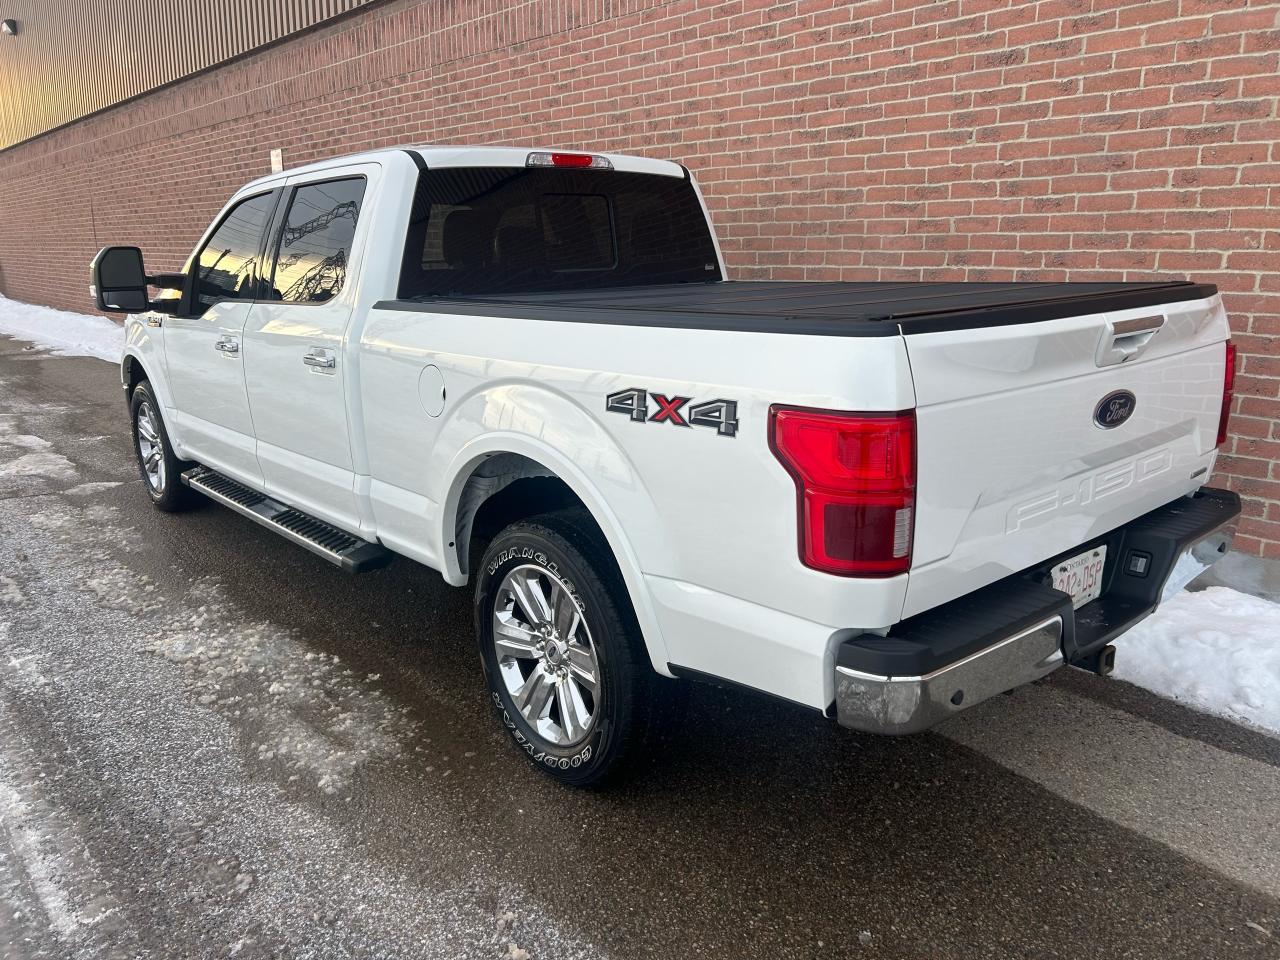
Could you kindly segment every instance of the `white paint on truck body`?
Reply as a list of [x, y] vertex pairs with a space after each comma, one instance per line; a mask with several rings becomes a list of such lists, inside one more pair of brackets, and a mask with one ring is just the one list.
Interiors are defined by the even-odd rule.
[[[308, 166], [249, 184], [227, 203], [282, 182], [358, 173], [370, 179], [342, 308], [351, 311], [344, 332], [325, 336], [342, 369], [340, 405], [350, 439], [349, 469], [256, 444], [268, 476], [214, 459], [213, 464], [254, 489], [290, 495], [319, 518], [436, 568], [453, 585], [468, 580], [456, 539], [456, 511], [468, 475], [488, 457], [505, 452], [527, 456], [564, 480], [592, 512], [617, 557], [656, 670], [667, 674], [672, 663], [744, 684], [823, 710], [833, 701], [833, 657], [838, 635], [877, 630], [1047, 558], [1197, 488], [1212, 467], [1227, 325], [1219, 298], [1158, 308], [1166, 322], [1139, 357], [1116, 366], [1095, 367], [1099, 339], [1119, 316], [1096, 314], [1035, 323], [906, 336], [846, 337], [615, 325], [510, 317], [377, 309], [375, 303], [395, 298], [418, 167], [407, 150], [383, 150]], [[798, 558], [796, 485], [768, 447], [768, 418], [771, 404], [869, 412], [917, 409], [919, 458], [913, 570], [882, 579], [848, 579], [809, 569]], [[260, 317], [250, 310], [242, 332], [250, 386], [267, 409], [307, 410], [313, 388], [331, 389], [336, 380], [273, 373], [273, 362], [257, 362], [258, 342], [304, 322], [311, 305], [274, 305]], [[738, 404], [737, 436], [633, 422], [604, 408], [608, 393], [636, 387], [707, 400], [732, 397]], [[205, 461], [199, 409], [184, 409], [171, 388], [174, 354], [165, 368], [159, 329], [130, 317], [125, 353], [143, 364], [154, 384], [179, 455]], [[531, 148], [415, 147], [427, 167], [522, 166]], [[1092, 406], [1121, 384], [1140, 393], [1136, 431], [1113, 434], [1093, 425]], [[607, 154], [615, 170], [684, 177], [679, 164]], [[447, 401], [437, 417], [423, 410], [419, 381], [429, 365], [438, 369]], [[290, 421], [301, 431], [334, 430], [333, 422]]]

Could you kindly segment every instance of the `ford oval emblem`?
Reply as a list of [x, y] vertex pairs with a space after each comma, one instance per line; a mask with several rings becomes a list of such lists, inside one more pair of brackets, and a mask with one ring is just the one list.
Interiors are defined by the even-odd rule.
[[1127, 421], [1132, 415], [1136, 407], [1136, 396], [1128, 390], [1118, 390], [1107, 395], [1100, 401], [1095, 409], [1094, 420], [1101, 428], [1110, 429], [1117, 427]]

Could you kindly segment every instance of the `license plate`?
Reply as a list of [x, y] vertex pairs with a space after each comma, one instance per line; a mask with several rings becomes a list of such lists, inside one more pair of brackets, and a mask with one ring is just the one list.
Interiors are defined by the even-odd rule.
[[1098, 597], [1102, 588], [1102, 575], [1105, 563], [1106, 547], [1101, 546], [1059, 563], [1053, 568], [1051, 576], [1053, 587], [1067, 593], [1072, 597], [1073, 607], [1077, 609]]

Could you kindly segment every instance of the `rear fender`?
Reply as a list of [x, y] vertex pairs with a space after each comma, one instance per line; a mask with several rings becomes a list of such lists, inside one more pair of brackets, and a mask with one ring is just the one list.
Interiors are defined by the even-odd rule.
[[461, 494], [476, 468], [491, 456], [512, 453], [530, 459], [564, 482], [588, 510], [603, 533], [622, 574], [654, 668], [668, 677], [666, 648], [644, 580], [636, 546], [618, 517], [625, 514], [629, 530], [661, 531], [659, 514], [630, 461], [601, 425], [569, 397], [531, 384], [497, 384], [462, 401], [443, 427], [432, 453], [431, 475], [446, 478], [438, 531], [444, 579], [455, 586], [467, 581], [454, 540]]

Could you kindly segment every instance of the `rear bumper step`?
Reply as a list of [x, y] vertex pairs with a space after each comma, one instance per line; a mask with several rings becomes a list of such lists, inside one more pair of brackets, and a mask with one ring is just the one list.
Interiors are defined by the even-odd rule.
[[298, 544], [350, 573], [357, 573], [384, 566], [390, 561], [392, 553], [380, 545], [363, 540], [202, 466], [183, 472], [181, 479], [184, 484]]
[[[895, 625], [886, 636], [863, 634], [844, 641], [838, 648], [835, 669], [836, 715], [842, 725], [869, 732], [898, 735], [918, 732], [990, 697], [1045, 676], [1065, 662], [1102, 673], [1108, 672], [1114, 655], [1109, 643], [1155, 610], [1163, 598], [1175, 593], [1228, 551], [1240, 513], [1240, 497], [1229, 491], [1205, 488], [1139, 518], [1095, 541]], [[1101, 596], [1074, 611], [1070, 596], [1050, 586], [1049, 571], [1058, 561], [1100, 544], [1108, 546]]]

